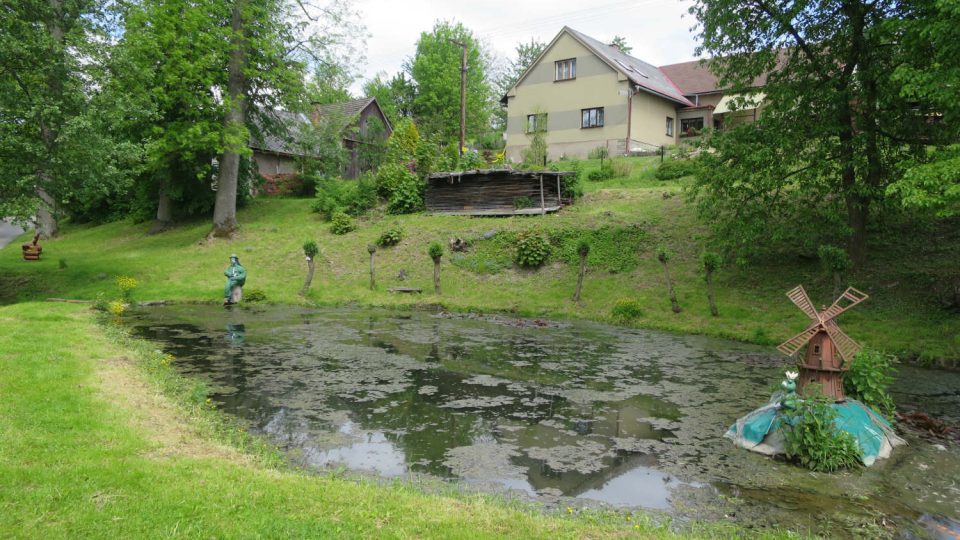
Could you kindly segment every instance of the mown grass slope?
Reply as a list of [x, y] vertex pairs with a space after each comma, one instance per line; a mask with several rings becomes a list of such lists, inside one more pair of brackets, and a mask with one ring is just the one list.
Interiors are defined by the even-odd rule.
[[[218, 301], [222, 290], [222, 272], [231, 253], [237, 253], [249, 272], [248, 289], [261, 289], [271, 301], [393, 305], [439, 304], [450, 310], [506, 311], [526, 316], [582, 317], [606, 321], [617, 299], [635, 299], [643, 306], [643, 314], [629, 325], [714, 335], [774, 345], [802, 330], [809, 321], [783, 294], [792, 287], [803, 283], [817, 305], [832, 303], [832, 282], [814, 260], [793, 255], [754, 263], [746, 267], [726, 266], [714, 277], [720, 317], [710, 316], [698, 257], [711, 244], [708, 232], [683, 197], [680, 183], [654, 180], [655, 157], [634, 159], [627, 174], [601, 182], [585, 182], [586, 196], [574, 206], [544, 217], [476, 218], [419, 214], [393, 217], [378, 209], [359, 220], [359, 229], [341, 236], [332, 235], [306, 199], [259, 199], [238, 213], [242, 229], [233, 241], [207, 241], [208, 223], [198, 221], [155, 236], [147, 236], [149, 225], [120, 222], [97, 226], [67, 226], [62, 238], [44, 243], [44, 259], [38, 263], [21, 262], [16, 244], [0, 252], [0, 303], [57, 297], [92, 299], [99, 293], [116, 296], [113, 277], [128, 274], [141, 281], [135, 296], [141, 300]], [[894, 231], [874, 236], [869, 266], [848, 276], [848, 283], [872, 295], [869, 301], [841, 317], [841, 327], [863, 344], [926, 360], [960, 358], [960, 317], [942, 309], [933, 296], [930, 283], [942, 276], [955, 275], [960, 264], [960, 230], [946, 226], [917, 235], [916, 231]], [[514, 236], [525, 231], [539, 231], [560, 239], [551, 260], [538, 270], [520, 269], [511, 263]], [[442, 276], [443, 296], [432, 295], [432, 262], [425, 252], [430, 241], [446, 242], [455, 236], [471, 242], [470, 252], [444, 256]], [[369, 290], [367, 245], [375, 242], [381, 232], [398, 223], [406, 233], [398, 246], [377, 250], [377, 290]], [[571, 302], [577, 269], [571, 247], [582, 236], [590, 237], [594, 245], [580, 305]], [[301, 247], [310, 238], [319, 244], [318, 270], [307, 299], [296, 296], [307, 270]], [[659, 244], [674, 252], [670, 267], [683, 312], [672, 314], [662, 267], [654, 255]], [[397, 295], [386, 291], [395, 286], [424, 288], [424, 295]]]

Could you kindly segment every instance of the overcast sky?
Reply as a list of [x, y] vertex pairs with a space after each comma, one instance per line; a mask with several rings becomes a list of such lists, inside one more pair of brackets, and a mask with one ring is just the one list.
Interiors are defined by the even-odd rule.
[[[366, 67], [361, 72], [363, 81], [381, 72], [391, 75], [401, 69], [404, 60], [414, 54], [416, 42], [421, 32], [430, 30], [436, 20], [454, 20], [462, 23], [487, 43], [490, 49], [504, 59], [512, 59], [517, 42], [528, 41], [532, 37], [547, 43], [566, 25], [599, 40], [608, 41], [616, 35], [624, 36], [633, 50], [630, 54], [654, 65], [661, 65], [694, 59], [695, 42], [690, 30], [695, 21], [686, 11], [691, 2], [687, 0], [596, 0], [595, 4], [587, 0], [494, 0], [472, 1], [406, 0], [357, 0], [355, 6], [361, 13], [369, 34], [366, 50]], [[362, 81], [357, 81], [352, 90], [359, 94]]]

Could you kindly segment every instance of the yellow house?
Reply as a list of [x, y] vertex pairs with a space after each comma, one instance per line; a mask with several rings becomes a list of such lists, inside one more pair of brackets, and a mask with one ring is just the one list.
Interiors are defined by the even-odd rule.
[[[605, 147], [611, 156], [655, 151], [662, 146], [676, 144], [681, 137], [697, 134], [701, 128], [715, 126], [714, 110], [728, 112], [730, 97], [716, 87], [716, 78], [696, 61], [659, 68], [623, 53], [618, 49], [565, 26], [501, 100], [507, 110], [505, 157], [515, 162], [522, 161], [522, 151], [529, 146], [532, 134], [544, 130], [550, 159], [563, 157], [585, 157], [594, 148]], [[688, 83], [689, 89], [674, 82], [674, 75]]]

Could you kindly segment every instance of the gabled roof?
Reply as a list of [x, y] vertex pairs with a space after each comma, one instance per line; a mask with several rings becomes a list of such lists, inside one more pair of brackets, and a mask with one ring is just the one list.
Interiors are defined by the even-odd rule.
[[[282, 126], [282, 130], [275, 130], [275, 133], [264, 133], [261, 126], [261, 134], [252, 134], [249, 146], [255, 149], [270, 152], [295, 156], [301, 153], [291, 145], [298, 137], [300, 128], [312, 123], [306, 114], [275, 110], [266, 113], [272, 122]], [[374, 102], [379, 110], [375, 97], [367, 97], [343, 102], [316, 106], [314, 110], [315, 116], [314, 121], [327, 120], [341, 122], [340, 130], [344, 130], [354, 122], [359, 114]], [[382, 118], [389, 133], [393, 130], [381, 109]]]
[[[709, 93], [722, 92], [726, 88], [721, 88], [717, 77], [709, 68], [714, 59], [704, 59], [662, 66], [658, 68], [677, 85], [685, 95], [705, 94]], [[788, 60], [789, 49], [780, 49], [777, 55], [775, 71], [782, 68]], [[751, 86], [755, 88], [760, 88], [766, 85], [768, 74], [763, 74], [752, 81]]]
[[294, 113], [286, 111], [275, 110], [267, 113], [273, 122], [283, 126], [283, 136], [279, 130], [274, 133], [265, 133], [261, 126], [260, 133], [252, 133], [249, 146], [254, 149], [275, 153], [295, 156], [301, 153], [294, 148], [292, 143], [297, 137], [302, 126], [309, 125], [310, 121], [304, 113]]
[[[541, 54], [518, 79], [514, 86], [506, 93], [508, 94], [515, 88], [540, 61], [547, 51], [552, 48], [559, 38], [566, 33], [575, 39], [611, 68], [624, 75], [627, 79], [641, 90], [664, 98], [684, 106], [693, 106], [680, 89], [663, 73], [656, 67], [639, 59], [623, 53], [617, 48], [585, 35], [565, 25], [554, 39], [550, 42]], [[506, 102], [506, 94], [501, 101]]]
[[[372, 103], [376, 103], [378, 110], [380, 105], [376, 101], [376, 97], [365, 97], [344, 102], [317, 106], [315, 110], [318, 119], [336, 118], [343, 122], [343, 128], [347, 127], [356, 117]], [[392, 127], [384, 115], [383, 115], [388, 131], [392, 131]]]
[[685, 106], [694, 105], [684, 96], [682, 91], [663, 73], [655, 66], [622, 52], [617, 48], [602, 42], [565, 26], [561, 32], [567, 32], [589, 49], [612, 68], [623, 74], [633, 83], [648, 92], [661, 96]]

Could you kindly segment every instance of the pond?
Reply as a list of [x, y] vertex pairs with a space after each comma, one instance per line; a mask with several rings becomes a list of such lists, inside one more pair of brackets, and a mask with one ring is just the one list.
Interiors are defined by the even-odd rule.
[[[176, 305], [141, 310], [128, 319], [135, 335], [154, 341], [176, 357], [175, 368], [208, 383], [214, 403], [287, 451], [290, 459], [309, 468], [347, 470], [384, 477], [455, 479], [462, 485], [558, 505], [640, 508], [663, 512], [677, 519], [726, 519], [753, 526], [780, 526], [831, 534], [868, 530], [884, 535], [913, 527], [932, 516], [960, 519], [960, 453], [954, 445], [937, 446], [908, 435], [909, 445], [871, 468], [834, 475], [812, 474], [788, 464], [738, 449], [721, 435], [736, 418], [764, 403], [781, 379], [786, 363], [772, 348], [707, 338], [619, 328], [593, 323], [379, 310], [260, 307], [226, 310], [218, 306]], [[960, 413], [960, 373], [934, 372], [902, 366], [896, 385], [897, 402], [956, 420]]]

